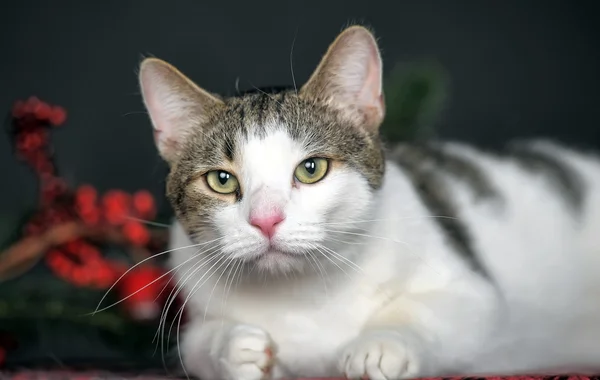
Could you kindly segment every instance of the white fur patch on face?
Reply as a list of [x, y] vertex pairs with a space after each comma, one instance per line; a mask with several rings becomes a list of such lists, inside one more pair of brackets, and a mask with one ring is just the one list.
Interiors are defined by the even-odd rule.
[[[360, 173], [342, 164], [334, 166], [321, 181], [313, 184], [303, 184], [294, 179], [295, 168], [309, 157], [303, 148], [303, 144], [291, 138], [283, 126], [273, 125], [268, 128], [265, 136], [250, 135], [246, 140], [237, 142], [235, 164], [242, 191], [242, 199], [216, 213], [213, 218], [216, 228], [225, 239], [223, 253], [229, 257], [256, 262], [258, 269], [287, 272], [303, 270], [311, 255], [323, 256], [327, 254], [326, 248], [333, 240], [328, 241], [328, 237], [344, 240], [349, 238], [331, 231], [351, 230], [351, 222], [364, 218], [373, 196], [366, 180]], [[257, 218], [268, 218], [274, 215], [282, 216], [270, 238], [252, 223]]]

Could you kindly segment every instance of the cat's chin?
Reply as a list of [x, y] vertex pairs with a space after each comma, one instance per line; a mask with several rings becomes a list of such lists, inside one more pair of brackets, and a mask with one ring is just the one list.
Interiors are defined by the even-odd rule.
[[295, 254], [272, 248], [269, 249], [254, 259], [257, 268], [263, 270], [273, 273], [285, 273], [302, 270], [303, 266], [303, 259], [301, 255]]

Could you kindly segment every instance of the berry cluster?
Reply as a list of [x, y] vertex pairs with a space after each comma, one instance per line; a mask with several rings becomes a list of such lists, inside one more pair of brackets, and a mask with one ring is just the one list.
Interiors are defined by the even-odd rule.
[[[4, 263], [29, 260], [33, 257], [44, 257], [45, 263], [56, 276], [78, 287], [105, 289], [115, 285], [123, 306], [131, 318], [138, 320], [156, 319], [164, 303], [164, 289], [169, 286], [169, 280], [160, 267], [148, 264], [131, 267], [103, 256], [98, 244], [115, 243], [128, 249], [135, 262], [150, 255], [150, 249], [162, 248], [166, 235], [148, 229], [141, 221], [154, 219], [156, 215], [155, 200], [148, 191], [142, 190], [132, 194], [119, 190], [111, 190], [100, 196], [94, 187], [87, 184], [73, 190], [58, 174], [50, 144], [50, 131], [66, 122], [67, 113], [62, 107], [47, 104], [34, 96], [25, 101], [17, 101], [12, 108], [12, 135], [16, 156], [33, 168], [39, 179], [39, 209], [24, 226], [23, 239], [12, 246], [0, 258], [4, 258]], [[0, 330], [0, 367], [4, 362], [7, 351], [15, 347]]]
[[148, 230], [139, 220], [152, 220], [155, 216], [155, 206], [153, 196], [147, 191], [143, 190], [139, 191], [132, 195], [120, 190], [112, 190], [103, 195], [100, 199], [95, 189], [88, 185], [84, 185], [77, 190], [75, 197], [75, 205], [78, 215], [84, 223], [90, 226], [97, 226], [103, 224], [107, 224], [120, 229], [130, 244], [137, 246], [146, 246], [150, 240], [150, 234]]
[[66, 121], [66, 112], [61, 106], [52, 106], [32, 96], [26, 101], [17, 101], [14, 105], [12, 110], [13, 122], [13, 132], [16, 150], [19, 157], [33, 167], [40, 177], [41, 183], [41, 205], [51, 204], [67, 190], [66, 183], [56, 176], [56, 169], [48, 148], [49, 142], [49, 126], [58, 127]]
[[[97, 231], [110, 231], [123, 237], [123, 244], [135, 247], [145, 247], [150, 243], [151, 237], [150, 231], [139, 220], [153, 220], [156, 212], [154, 199], [148, 191], [142, 190], [132, 195], [120, 190], [111, 190], [101, 197], [93, 186], [85, 185], [73, 191], [58, 174], [52, 155], [49, 136], [50, 128], [62, 125], [66, 119], [66, 112], [62, 107], [49, 105], [34, 96], [25, 101], [19, 101], [14, 104], [12, 112], [13, 120], [13, 134], [17, 156], [34, 169], [40, 179], [40, 209], [25, 226], [24, 232], [26, 236], [42, 235], [49, 226], [72, 223], [80, 224], [85, 228]], [[119, 264], [105, 259], [101, 254], [99, 248], [76, 232], [66, 229], [65, 233], [74, 235], [67, 243], [55, 246], [45, 256], [46, 263], [57, 276], [77, 286], [85, 286], [103, 289], [109, 288], [125, 269]]]

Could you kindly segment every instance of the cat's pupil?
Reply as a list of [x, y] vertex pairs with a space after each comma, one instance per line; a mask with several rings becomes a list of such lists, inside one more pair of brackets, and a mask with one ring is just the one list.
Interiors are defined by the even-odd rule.
[[305, 161], [304, 165], [307, 172], [312, 175], [315, 173], [316, 167], [315, 161], [311, 159], [306, 161]]
[[221, 170], [218, 174], [219, 181], [221, 185], [225, 185], [229, 179], [229, 173], [222, 171]]

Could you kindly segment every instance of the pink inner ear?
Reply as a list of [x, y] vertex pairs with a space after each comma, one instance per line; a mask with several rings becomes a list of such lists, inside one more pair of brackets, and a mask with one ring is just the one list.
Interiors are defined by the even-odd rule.
[[178, 144], [176, 140], [169, 138], [164, 134], [162, 130], [154, 129], [153, 133], [154, 139], [154, 141], [157, 147], [162, 151], [166, 149], [171, 150], [171, 151], [178, 148]]
[[167, 154], [177, 147], [176, 134], [172, 129], [177, 120], [172, 117], [171, 110], [164, 104], [176, 104], [176, 100], [168, 98], [170, 90], [169, 87], [161, 88], [164, 84], [160, 75], [153, 78], [148, 77], [145, 88], [145, 94], [147, 109], [151, 117], [154, 128], [153, 135], [155, 144], [163, 154]]
[[359, 102], [366, 108], [381, 108], [383, 100], [381, 85], [381, 69], [377, 57], [377, 52], [371, 51], [369, 55], [366, 70], [366, 75], [364, 78], [364, 82], [359, 97]]

